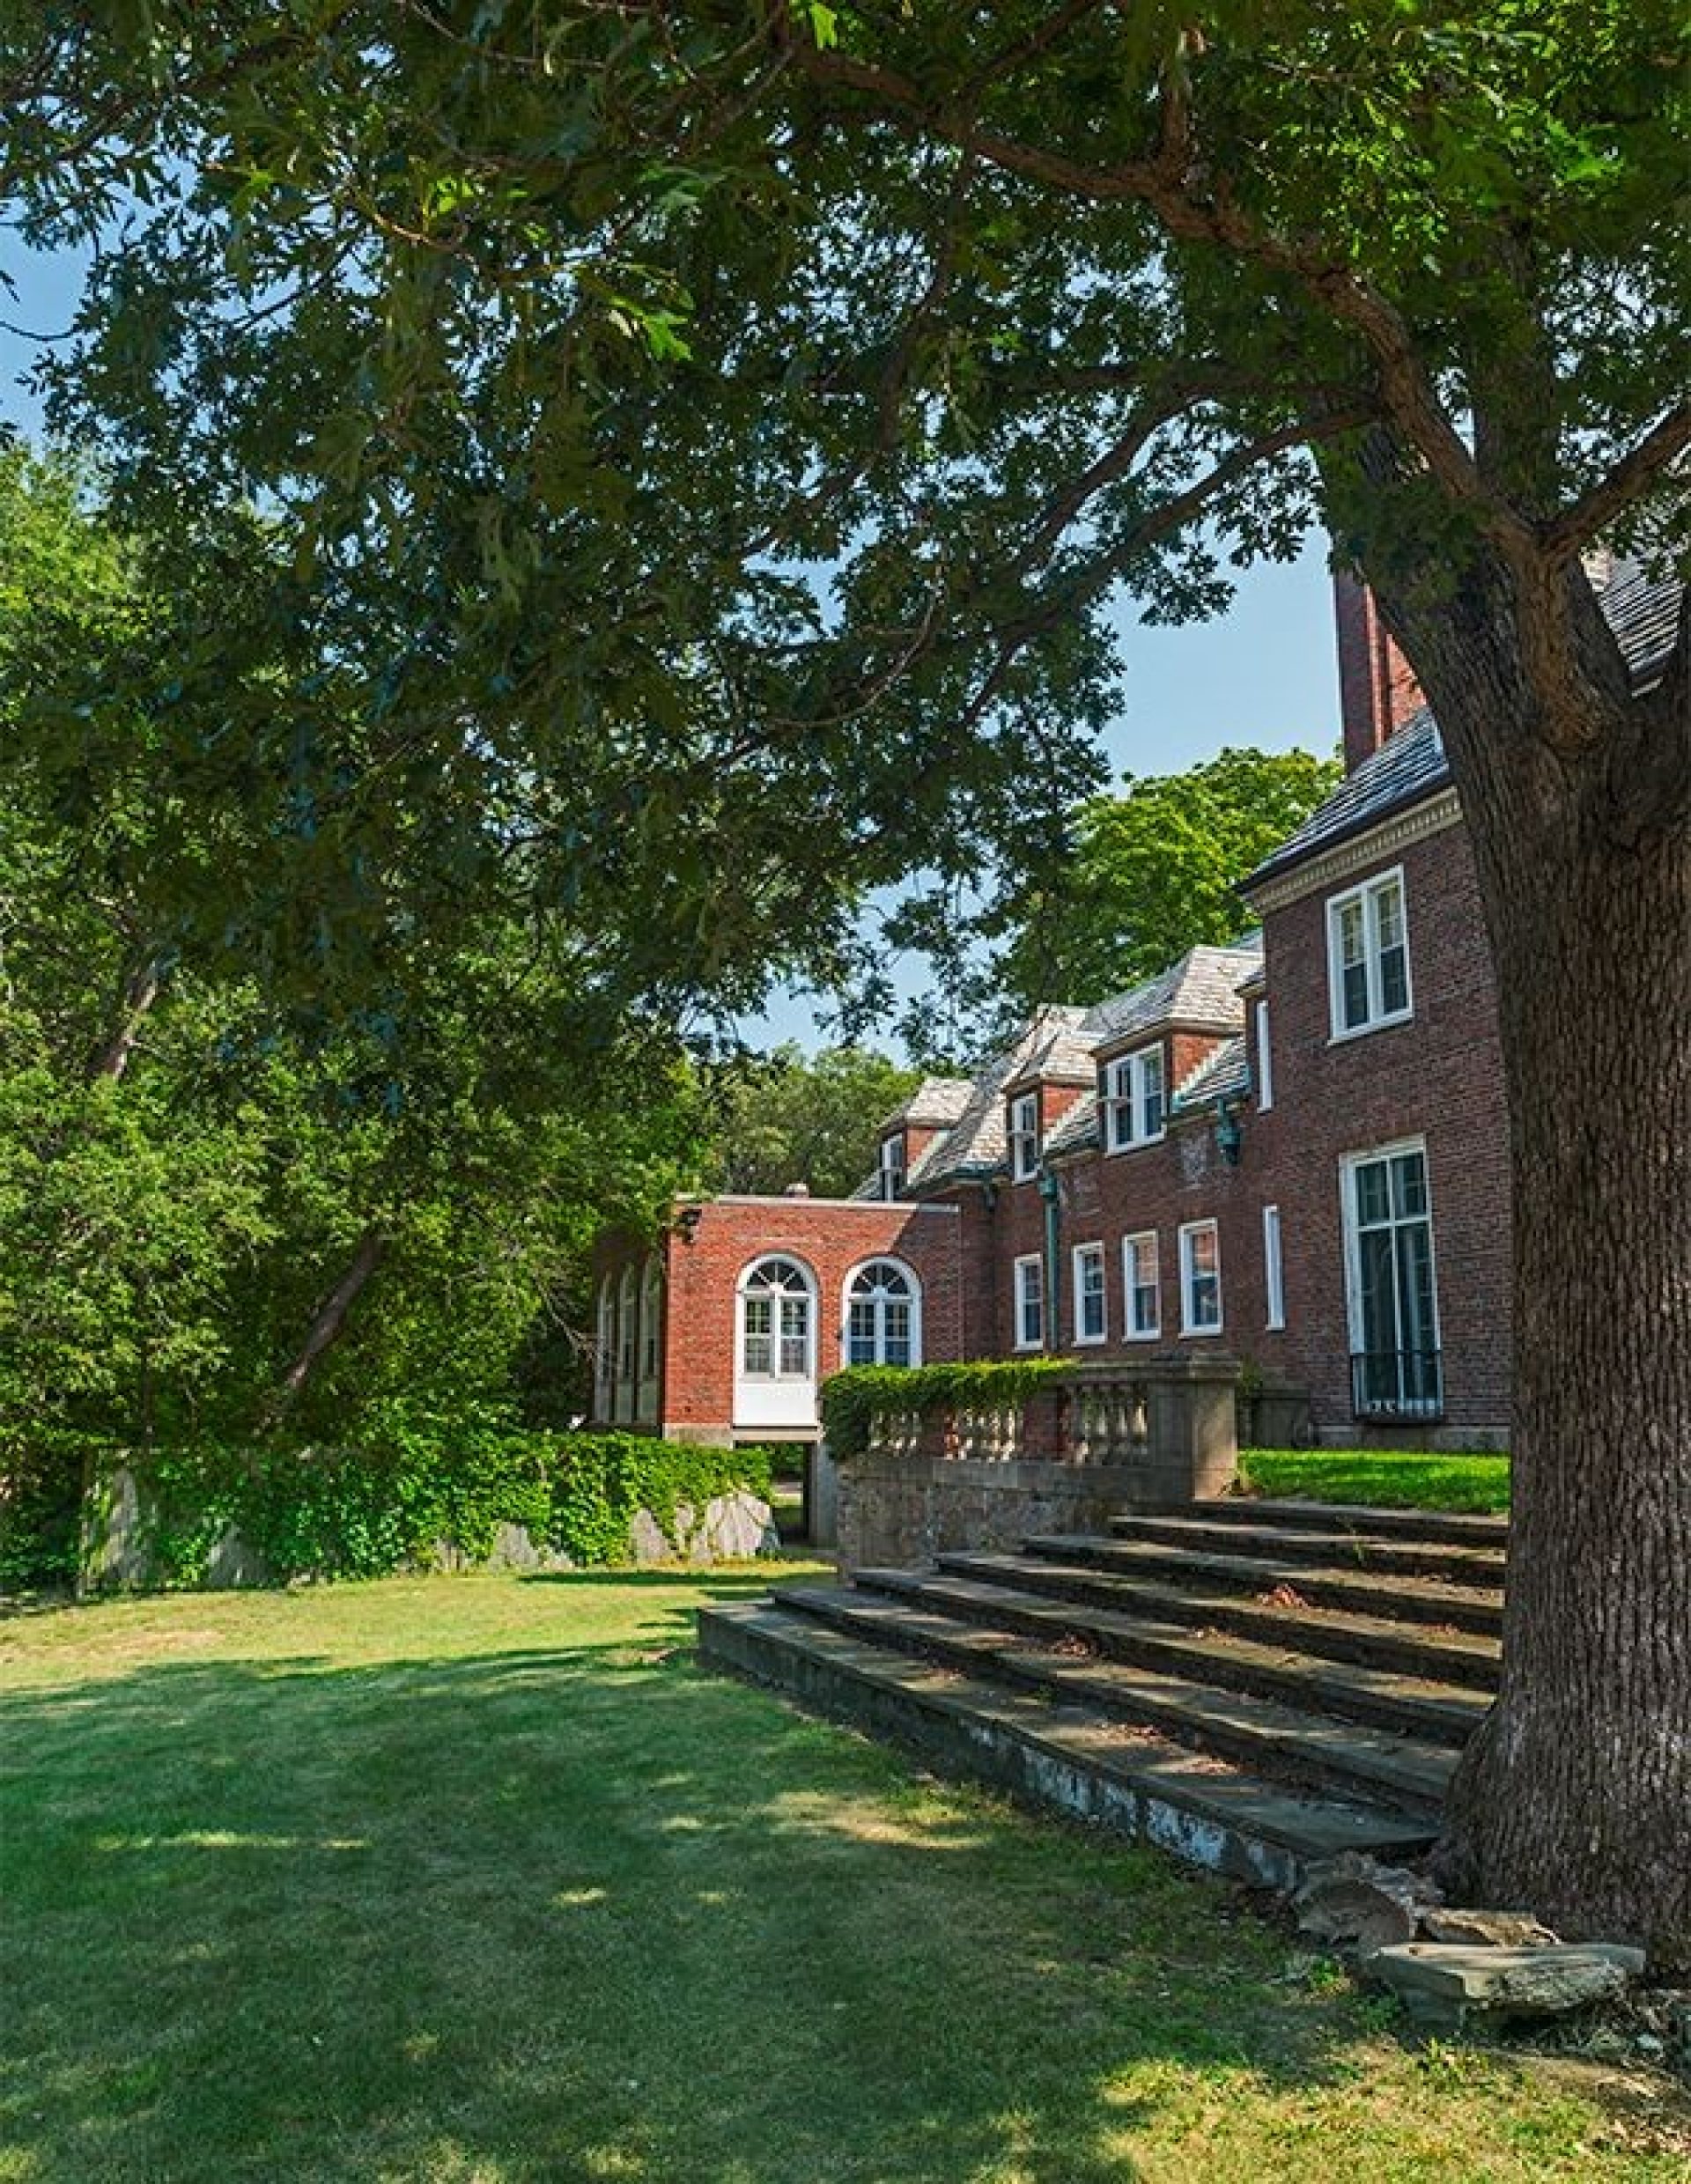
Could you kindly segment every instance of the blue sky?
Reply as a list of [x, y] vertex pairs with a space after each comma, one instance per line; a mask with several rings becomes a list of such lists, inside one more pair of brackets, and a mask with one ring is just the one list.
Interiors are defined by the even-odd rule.
[[[1339, 733], [1336, 664], [1324, 542], [1317, 541], [1296, 564], [1263, 565], [1243, 575], [1231, 612], [1217, 622], [1171, 629], [1141, 626], [1128, 604], [1121, 618], [1127, 679], [1123, 710], [1105, 741], [1114, 771], [1153, 773], [1181, 770], [1233, 743], [1269, 749], [1333, 749]], [[18, 330], [48, 335], [65, 329], [74, 311], [82, 268], [78, 259], [22, 254], [10, 239], [0, 238], [0, 267], [13, 277], [15, 293], [0, 292], [0, 417], [33, 433], [40, 428], [39, 407], [18, 383], [41, 350]], [[802, 996], [780, 1000], [762, 1020], [741, 1027], [753, 1044], [791, 1037], [812, 1045], [819, 1036], [815, 1011]]]

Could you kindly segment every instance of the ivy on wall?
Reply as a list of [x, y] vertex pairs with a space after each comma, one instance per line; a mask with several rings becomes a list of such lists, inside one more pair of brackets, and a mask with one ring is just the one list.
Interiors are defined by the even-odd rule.
[[[631, 1524], [644, 1509], [677, 1553], [687, 1548], [682, 1516], [735, 1491], [768, 1492], [769, 1451], [670, 1442], [632, 1433], [558, 1434], [514, 1430], [500, 1420], [433, 1432], [415, 1426], [389, 1432], [374, 1449], [265, 1449], [206, 1442], [136, 1457], [107, 1447], [88, 1450], [91, 1504], [103, 1506], [120, 1468], [134, 1476], [141, 1508], [136, 1544], [151, 1584], [174, 1589], [202, 1584], [215, 1549], [233, 1531], [247, 1560], [273, 1579], [373, 1577], [437, 1562], [443, 1546], [476, 1563], [489, 1557], [502, 1524], [523, 1526], [535, 1544], [583, 1565], [608, 1566], [630, 1560]], [[22, 1452], [0, 1459], [0, 1590], [70, 1583], [78, 1575], [79, 1509], [35, 1482], [63, 1478], [63, 1466], [32, 1465]]]

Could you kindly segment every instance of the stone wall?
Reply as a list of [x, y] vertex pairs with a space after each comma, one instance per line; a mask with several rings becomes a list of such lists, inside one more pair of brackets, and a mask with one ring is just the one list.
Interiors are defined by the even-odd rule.
[[869, 1449], [838, 1466], [835, 1487], [838, 1557], [843, 1574], [864, 1567], [915, 1568], [949, 1551], [1014, 1549], [1028, 1533], [1102, 1531], [1117, 1513], [1181, 1508], [1226, 1491], [1237, 1476], [1236, 1406], [1239, 1367], [1232, 1359], [1167, 1360], [1130, 1372], [1106, 1367], [1078, 1368], [1058, 1391], [1033, 1397], [1022, 1415], [965, 1417], [937, 1413], [919, 1422], [898, 1413], [877, 1420]]

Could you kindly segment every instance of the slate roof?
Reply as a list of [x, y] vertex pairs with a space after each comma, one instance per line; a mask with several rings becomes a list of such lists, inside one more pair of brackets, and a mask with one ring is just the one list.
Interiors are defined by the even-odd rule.
[[1089, 1013], [1082, 1009], [1049, 1005], [1038, 1010], [1010, 1044], [991, 1061], [971, 1085], [969, 1101], [952, 1128], [928, 1146], [909, 1170], [905, 1187], [930, 1186], [943, 1177], [987, 1174], [1007, 1163], [1008, 1154], [1004, 1099], [1008, 1086], [1045, 1074], [1092, 1077], [1091, 1055], [1080, 1038]]
[[[1312, 854], [1362, 832], [1395, 812], [1426, 799], [1451, 785], [1451, 774], [1439, 731], [1430, 708], [1423, 705], [1339, 787], [1326, 802], [1243, 883], [1245, 894], [1257, 883], [1293, 867]], [[1658, 679], [1674, 642], [1684, 587], [1653, 578], [1640, 563], [1620, 561], [1601, 595], [1602, 606], [1626, 657], [1636, 689], [1644, 690]]]
[[1252, 1090], [1252, 1071], [1246, 1040], [1239, 1035], [1219, 1044], [1176, 1089], [1171, 1105], [1176, 1114], [1214, 1104], [1217, 1100], [1230, 1101], [1244, 1098]]
[[973, 1084], [970, 1079], [931, 1076], [923, 1079], [913, 1093], [880, 1125], [884, 1132], [901, 1123], [920, 1127], [944, 1127], [955, 1124], [965, 1110], [972, 1093]]
[[1120, 1044], [1140, 1033], [1172, 1022], [1194, 1028], [1231, 1029], [1243, 1023], [1243, 1009], [1237, 989], [1261, 965], [1261, 936], [1253, 935], [1231, 947], [1197, 946], [1167, 970], [1122, 994], [1102, 1002], [1089, 1013], [1087, 1028], [1091, 1052]]

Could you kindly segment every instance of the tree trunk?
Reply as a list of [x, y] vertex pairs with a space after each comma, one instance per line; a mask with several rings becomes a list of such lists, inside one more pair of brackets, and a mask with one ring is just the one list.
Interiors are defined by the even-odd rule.
[[343, 1277], [320, 1307], [305, 1339], [266, 1408], [260, 1431], [272, 1430], [303, 1391], [321, 1358], [342, 1335], [351, 1308], [382, 1262], [388, 1247], [388, 1239], [375, 1228], [366, 1228]]
[[[1466, 684], [1435, 671], [1436, 696], [1481, 872], [1498, 979], [1513, 1166], [1515, 1357], [1511, 1529], [1500, 1695], [1461, 1764], [1449, 1808], [1445, 1863], [1470, 1901], [1529, 1908], [1569, 1936], [1643, 1939], [1662, 1971], [1691, 1969], [1691, 843], [1685, 817], [1683, 682], [1639, 700], [1621, 733], [1610, 722], [1588, 751], [1554, 751], [1513, 675], [1488, 677], [1470, 650]], [[1677, 743], [1681, 769], [1662, 765]]]
[[90, 1058], [87, 1073], [91, 1083], [105, 1080], [115, 1082], [122, 1077], [134, 1053], [144, 1021], [159, 998], [163, 984], [163, 974], [156, 961], [149, 961], [127, 977], [119, 1000], [119, 1026]]

